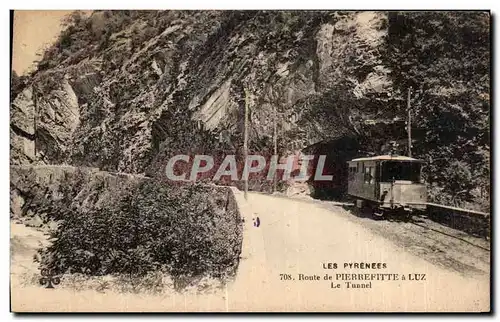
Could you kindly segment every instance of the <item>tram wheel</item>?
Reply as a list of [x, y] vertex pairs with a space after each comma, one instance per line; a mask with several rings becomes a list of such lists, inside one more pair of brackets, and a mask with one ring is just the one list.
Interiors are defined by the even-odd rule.
[[385, 218], [385, 214], [383, 210], [379, 208], [374, 208], [372, 212], [372, 218], [376, 220], [381, 220]]

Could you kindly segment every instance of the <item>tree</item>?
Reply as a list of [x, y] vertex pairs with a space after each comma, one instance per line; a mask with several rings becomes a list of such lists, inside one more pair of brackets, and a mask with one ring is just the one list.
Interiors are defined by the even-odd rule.
[[[444, 188], [443, 192], [449, 194], [453, 198], [464, 201], [470, 197], [470, 191], [481, 182], [485, 182], [489, 175], [489, 155], [480, 151], [489, 151], [489, 114], [490, 110], [489, 95], [489, 67], [490, 63], [489, 26], [489, 14], [482, 12], [390, 12], [389, 17], [388, 50], [388, 63], [391, 67], [395, 90], [394, 100], [398, 101], [402, 114], [404, 106], [404, 94], [410, 85], [415, 89], [412, 101], [414, 120], [413, 126], [421, 130], [421, 135], [415, 137], [414, 152], [416, 156], [432, 162], [427, 169], [428, 179]], [[455, 197], [455, 193], [463, 188], [468, 192]], [[474, 184], [459, 183], [460, 180], [473, 182]], [[450, 180], [450, 171], [453, 172], [455, 180]], [[454, 172], [457, 168], [462, 169], [458, 172]]]

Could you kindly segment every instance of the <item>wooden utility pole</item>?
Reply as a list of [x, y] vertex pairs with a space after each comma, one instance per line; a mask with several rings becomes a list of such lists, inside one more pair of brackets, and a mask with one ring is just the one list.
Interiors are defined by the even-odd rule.
[[[248, 147], [248, 112], [249, 98], [248, 91], [245, 87], [244, 92], [245, 90], [245, 102], [244, 123], [244, 169], [247, 167]], [[247, 174], [244, 179], [244, 195], [246, 201], [248, 198], [248, 181]], [[245, 170], [242, 174], [245, 175]]]
[[[276, 156], [277, 154], [277, 116], [276, 105], [274, 101], [273, 104], [273, 146], [274, 144], [273, 155]], [[276, 172], [274, 172], [273, 179], [273, 193], [276, 192], [277, 181], [276, 178]]]
[[408, 88], [407, 107], [407, 123], [408, 143], [408, 156], [411, 157], [412, 157], [412, 150], [411, 152], [412, 147], [411, 128], [411, 114], [410, 103], [411, 91], [412, 87], [411, 86]]

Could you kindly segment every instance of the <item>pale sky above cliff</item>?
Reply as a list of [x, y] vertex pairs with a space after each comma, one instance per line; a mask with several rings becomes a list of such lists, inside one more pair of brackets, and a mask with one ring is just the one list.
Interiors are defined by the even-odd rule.
[[12, 59], [12, 69], [19, 75], [26, 73], [37, 58], [36, 53], [42, 51], [44, 47], [54, 41], [61, 31], [61, 21], [64, 16], [72, 12], [72, 10], [17, 10], [14, 12], [13, 35], [13, 43], [12, 48], [13, 52]]

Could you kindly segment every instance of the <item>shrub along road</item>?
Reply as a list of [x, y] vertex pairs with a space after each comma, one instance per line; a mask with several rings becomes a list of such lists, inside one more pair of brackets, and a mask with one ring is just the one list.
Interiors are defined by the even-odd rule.
[[[242, 257], [236, 279], [226, 287], [209, 294], [198, 295], [193, 292], [177, 294], [169, 289], [159, 295], [120, 293], [113, 291], [100, 292], [93, 290], [76, 291], [62, 285], [51, 290], [32, 285], [21, 286], [23, 274], [30, 269], [22, 259], [29, 255], [29, 251], [20, 246], [29, 234], [16, 232], [30, 229], [15, 223], [11, 238], [17, 240], [12, 263], [12, 310], [17, 311], [185, 311], [410, 311], [489, 311], [489, 277], [487, 273], [476, 271], [472, 274], [462, 274], [452, 267], [437, 265], [417, 256], [403, 245], [393, 242], [390, 234], [367, 227], [365, 222], [351, 219], [343, 208], [327, 207], [318, 204], [251, 193], [247, 202], [241, 192], [234, 190], [242, 214], [245, 218]], [[332, 280], [325, 280], [326, 273], [332, 276]], [[258, 216], [260, 223], [257, 228], [256, 221]]]

